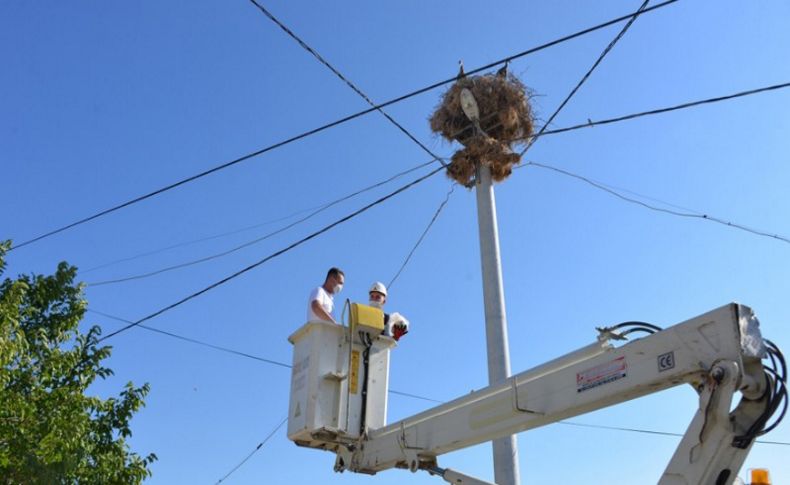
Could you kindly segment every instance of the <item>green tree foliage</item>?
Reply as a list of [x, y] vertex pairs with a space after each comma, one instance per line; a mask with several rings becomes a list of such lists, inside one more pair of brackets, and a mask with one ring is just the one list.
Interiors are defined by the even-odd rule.
[[[35, 275], [3, 280], [0, 284], [0, 484], [123, 484], [140, 483], [151, 474], [149, 466], [157, 457], [153, 454], [143, 457], [130, 451], [126, 439], [131, 435], [130, 422], [133, 414], [142, 406], [149, 389], [147, 384], [137, 388], [128, 383], [118, 397], [103, 399], [86, 395], [86, 391], [96, 378], [105, 378], [113, 372], [101, 364], [110, 354], [110, 347], [98, 347], [99, 328], [94, 326], [84, 334], [77, 328], [87, 306], [81, 286], [74, 283], [77, 268], [61, 263], [53, 276]], [[5, 270], [5, 255], [10, 242], [0, 243], [0, 278]]]

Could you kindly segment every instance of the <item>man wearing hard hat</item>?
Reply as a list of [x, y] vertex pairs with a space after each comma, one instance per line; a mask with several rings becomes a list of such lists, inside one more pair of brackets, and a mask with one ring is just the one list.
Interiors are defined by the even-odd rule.
[[[403, 316], [396, 312], [391, 314], [384, 313], [384, 320], [385, 326], [383, 334], [393, 338], [397, 341], [408, 332], [409, 326], [409, 322]], [[369, 305], [378, 308], [382, 310], [387, 299], [387, 288], [382, 282], [375, 282], [371, 287], [369, 291]]]

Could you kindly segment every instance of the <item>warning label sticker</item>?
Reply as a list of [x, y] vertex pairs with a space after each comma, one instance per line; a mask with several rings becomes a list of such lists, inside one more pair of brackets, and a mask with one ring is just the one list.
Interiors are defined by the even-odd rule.
[[627, 365], [624, 356], [580, 372], [576, 374], [577, 384], [577, 392], [581, 392], [603, 385], [610, 383], [627, 376]]
[[360, 352], [355, 350], [356, 351], [352, 351], [351, 358], [350, 383], [349, 381], [349, 392], [353, 394], [357, 394], [358, 390], [359, 376], [359, 370]]

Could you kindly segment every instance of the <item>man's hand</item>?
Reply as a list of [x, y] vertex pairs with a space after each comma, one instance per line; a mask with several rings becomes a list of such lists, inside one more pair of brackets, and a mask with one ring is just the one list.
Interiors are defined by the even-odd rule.
[[407, 327], [406, 326], [401, 324], [398, 324], [393, 327], [393, 338], [397, 341], [404, 335], [408, 333]]

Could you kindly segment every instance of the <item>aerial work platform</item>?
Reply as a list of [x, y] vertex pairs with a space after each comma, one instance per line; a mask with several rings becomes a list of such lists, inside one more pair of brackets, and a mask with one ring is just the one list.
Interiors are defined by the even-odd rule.
[[[289, 438], [301, 445], [336, 452], [335, 470], [373, 474], [392, 468], [422, 469], [457, 484], [489, 483], [438, 466], [439, 455], [644, 396], [681, 384], [690, 384], [700, 396], [697, 412], [658, 483], [665, 484], [696, 484], [725, 485], [733, 483], [756, 437], [777, 425], [768, 423], [786, 398], [784, 358], [774, 344], [762, 338], [758, 321], [749, 307], [732, 303], [665, 329], [639, 322], [628, 322], [599, 330], [596, 342], [495, 384], [392, 424], [385, 425], [388, 364], [391, 339], [366, 333], [356, 340], [348, 327], [306, 325], [290, 337], [295, 346], [291, 404], [289, 419]], [[366, 352], [371, 356], [367, 374], [362, 364], [358, 379], [368, 379], [367, 399], [351, 390], [361, 390], [363, 382], [353, 384], [356, 365], [355, 352]], [[295, 406], [313, 399], [324, 414], [310, 422], [295, 414]], [[648, 336], [628, 341], [628, 336], [638, 331]], [[778, 369], [762, 363], [767, 356]], [[628, 342], [616, 348], [611, 342], [620, 340]], [[740, 402], [734, 406], [735, 393], [741, 393]]]

